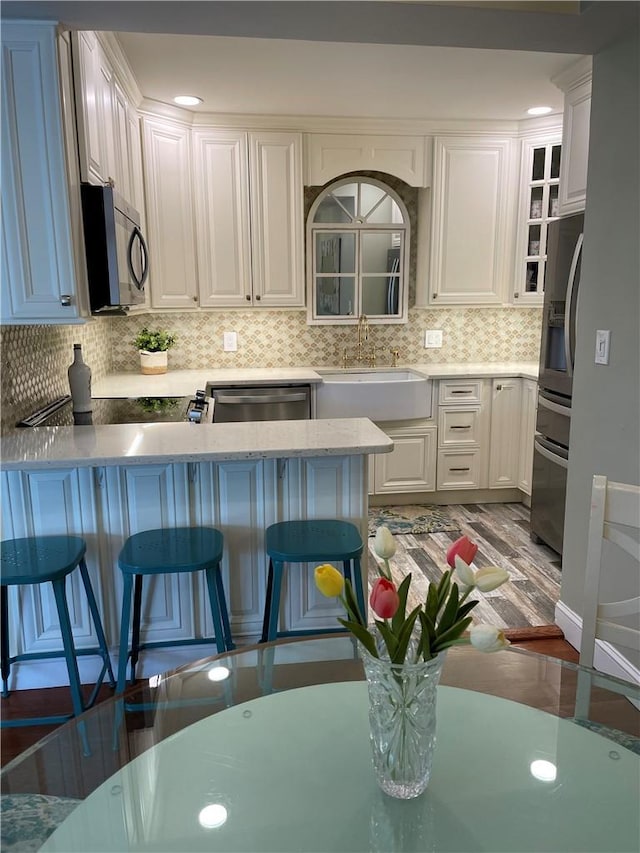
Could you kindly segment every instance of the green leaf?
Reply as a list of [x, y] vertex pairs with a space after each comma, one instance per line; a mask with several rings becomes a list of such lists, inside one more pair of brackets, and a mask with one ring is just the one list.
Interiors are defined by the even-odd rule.
[[378, 628], [387, 648], [390, 660], [393, 660], [397, 647], [398, 640], [387, 624], [383, 621], [379, 620], [375, 620], [375, 623]]
[[465, 616], [479, 603], [478, 600], [471, 600], [459, 606], [457, 615], [457, 619], [461, 619]]
[[437, 594], [437, 590], [434, 584], [430, 583], [427, 591], [427, 595], [425, 607], [425, 613], [430, 617], [433, 622], [435, 622], [438, 609]]
[[399, 634], [399, 632], [405, 619], [407, 598], [410, 586], [412, 575], [408, 574], [403, 580], [398, 588], [399, 606], [395, 614], [392, 618], [392, 628], [395, 634]]
[[338, 618], [338, 621], [358, 639], [372, 656], [377, 658], [379, 657], [373, 636], [371, 634], [368, 630], [358, 623]]
[[438, 613], [445, 601], [451, 585], [451, 571], [447, 570], [443, 575], [438, 585], [437, 592], [437, 611]]
[[435, 628], [431, 619], [424, 611], [420, 611], [419, 615], [422, 627], [422, 635], [421, 639], [422, 655], [425, 661], [432, 657], [432, 651], [435, 640]]
[[363, 616], [360, 612], [357, 601], [352, 588], [351, 583], [348, 579], [345, 582], [344, 590], [345, 594], [344, 601], [347, 611], [352, 620], [366, 628], [366, 622]]
[[408, 644], [412, 634], [414, 625], [421, 609], [418, 605], [411, 613], [402, 626], [398, 635], [397, 646], [396, 651], [392, 659], [392, 663], [400, 664], [404, 663]]
[[434, 647], [434, 651], [439, 652], [450, 645], [462, 635], [466, 629], [473, 621], [471, 617], [467, 617], [457, 622], [445, 632], [439, 635], [436, 639]]
[[441, 634], [449, 629], [453, 625], [456, 620], [458, 609], [459, 596], [457, 584], [453, 584], [450, 590], [449, 597], [445, 606], [440, 622], [437, 626], [437, 633]]

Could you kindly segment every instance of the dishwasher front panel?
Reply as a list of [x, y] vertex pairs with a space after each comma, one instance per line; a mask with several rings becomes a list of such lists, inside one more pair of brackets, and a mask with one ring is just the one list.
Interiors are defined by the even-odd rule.
[[214, 399], [213, 423], [288, 420], [302, 420], [311, 418], [311, 397], [310, 386], [273, 386], [216, 388], [208, 384], [206, 393]]

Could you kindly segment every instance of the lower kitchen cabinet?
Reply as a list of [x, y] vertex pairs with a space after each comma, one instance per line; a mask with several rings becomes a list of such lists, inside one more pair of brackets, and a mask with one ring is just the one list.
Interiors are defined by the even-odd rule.
[[487, 473], [489, 413], [488, 383], [481, 379], [454, 379], [439, 381], [437, 486], [438, 490], [477, 489], [486, 487]]
[[528, 379], [522, 379], [520, 418], [520, 441], [518, 465], [518, 488], [527, 495], [531, 494], [535, 432], [537, 408], [537, 397], [538, 391], [536, 382]]
[[373, 457], [373, 476], [370, 475], [370, 492], [377, 494], [392, 494], [434, 491], [436, 486], [436, 467], [437, 429], [435, 425], [426, 427], [422, 426], [389, 428], [385, 430], [394, 443], [393, 452], [386, 454], [379, 454]]
[[521, 391], [521, 379], [517, 378], [492, 379], [491, 394], [491, 416], [489, 458], [489, 488], [514, 488], [518, 486], [519, 477]]

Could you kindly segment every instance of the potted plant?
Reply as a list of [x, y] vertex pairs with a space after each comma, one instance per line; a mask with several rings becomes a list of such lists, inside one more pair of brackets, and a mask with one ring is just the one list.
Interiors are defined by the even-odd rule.
[[134, 346], [140, 351], [141, 373], [146, 374], [161, 374], [167, 372], [168, 357], [166, 352], [176, 343], [176, 336], [161, 329], [152, 332], [145, 326], [137, 335], [133, 342]]

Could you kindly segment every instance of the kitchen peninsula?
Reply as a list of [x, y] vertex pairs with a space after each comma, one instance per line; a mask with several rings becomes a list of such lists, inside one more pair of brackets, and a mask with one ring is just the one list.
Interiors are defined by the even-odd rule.
[[[124, 540], [133, 532], [158, 527], [210, 525], [220, 528], [224, 536], [223, 574], [228, 596], [234, 636], [239, 642], [252, 640], [260, 633], [265, 593], [266, 562], [263, 539], [266, 526], [283, 519], [340, 517], [354, 522], [366, 537], [367, 493], [367, 455], [391, 452], [394, 442], [367, 418], [198, 425], [181, 423], [39, 428], [15, 431], [3, 439], [2, 538], [65, 533], [83, 536], [87, 543], [87, 561], [111, 650], [116, 653], [122, 588], [117, 559]], [[152, 579], [143, 606], [147, 640], [195, 639], [213, 634], [202, 577], [167, 575]], [[49, 590], [25, 586], [10, 591], [21, 599], [12, 603], [22, 615], [21, 625], [12, 626], [11, 647], [22, 653], [61, 648]], [[316, 592], [310, 571], [291, 572], [281, 623], [291, 630], [333, 626], [339, 609]], [[62, 659], [45, 663], [27, 662], [12, 668], [12, 689], [66, 684], [66, 673]], [[150, 650], [142, 659], [141, 677], [211, 653], [209, 646], [195, 645], [186, 649]], [[69, 596], [74, 636], [79, 647], [96, 645], [93, 628], [76, 589]], [[95, 681], [98, 659], [80, 658], [81, 679]]]

